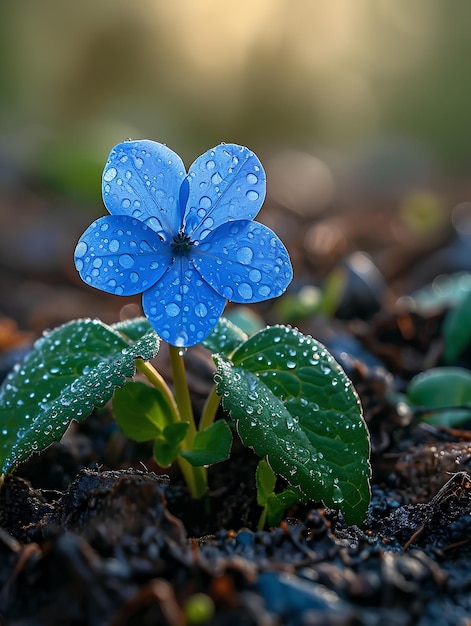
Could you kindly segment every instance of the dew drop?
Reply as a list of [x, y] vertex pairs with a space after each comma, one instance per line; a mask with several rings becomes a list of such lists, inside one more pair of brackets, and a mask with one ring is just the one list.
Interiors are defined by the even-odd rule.
[[103, 178], [106, 182], [110, 182], [115, 179], [117, 175], [117, 171], [114, 167], [110, 167], [109, 169], [104, 172]]
[[109, 242], [109, 251], [113, 253], [116, 253], [119, 249], [119, 241], [116, 239], [114, 239]]
[[127, 269], [131, 268], [134, 264], [134, 260], [132, 256], [128, 254], [124, 254], [119, 256], [119, 263], [123, 268]]
[[207, 308], [204, 304], [205, 303], [198, 303], [195, 307], [195, 313], [197, 317], [202, 318], [206, 317], [208, 313]]
[[247, 199], [250, 201], [254, 201], [258, 200], [259, 196], [259, 194], [257, 191], [253, 190], [249, 190], [246, 194]]
[[200, 200], [200, 208], [204, 209], [208, 209], [210, 208], [212, 203], [211, 200], [208, 196], [202, 196]]
[[213, 170], [215, 168], [215, 164], [216, 165], [214, 160], [209, 160], [206, 162], [206, 166], [207, 170]]
[[231, 300], [233, 296], [234, 293], [232, 288], [229, 286], [225, 286], [223, 289], [222, 296], [227, 300]]
[[247, 246], [243, 246], [237, 250], [236, 257], [237, 255], [237, 260], [242, 264], [246, 265], [250, 264], [253, 258], [253, 250], [249, 247]]
[[253, 291], [251, 286], [247, 283], [243, 282], [238, 285], [237, 290], [240, 296], [245, 300], [250, 300], [253, 296]]
[[88, 250], [88, 247], [86, 243], [82, 241], [80, 241], [77, 245], [75, 250], [75, 254], [77, 257], [81, 257], [85, 256]]
[[252, 173], [248, 173], [246, 177], [246, 181], [250, 184], [256, 184], [258, 181], [258, 179], [256, 175]]
[[344, 500], [344, 495], [341, 489], [335, 482], [332, 488], [332, 501], [336, 504], [341, 504]]
[[260, 271], [256, 269], [252, 269], [249, 273], [249, 278], [253, 283], [257, 283], [261, 280], [262, 276], [261, 272]]
[[171, 317], [175, 317], [179, 315], [180, 311], [180, 307], [175, 303], [168, 303], [170, 304], [166, 305], [165, 310], [168, 316]]

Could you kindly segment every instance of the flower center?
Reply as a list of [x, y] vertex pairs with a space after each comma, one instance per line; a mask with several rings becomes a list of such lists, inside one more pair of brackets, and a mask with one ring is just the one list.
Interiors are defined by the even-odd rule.
[[193, 243], [190, 239], [190, 237], [186, 235], [183, 231], [179, 231], [179, 232], [174, 238], [171, 244], [171, 247], [174, 253], [181, 255], [187, 254], [190, 250]]

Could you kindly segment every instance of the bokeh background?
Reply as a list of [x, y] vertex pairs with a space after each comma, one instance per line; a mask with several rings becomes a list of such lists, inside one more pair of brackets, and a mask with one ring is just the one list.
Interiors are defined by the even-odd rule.
[[[221, 141], [246, 144], [260, 156], [268, 174], [268, 199], [259, 219], [278, 231], [292, 253], [296, 276], [291, 289], [296, 296], [301, 290], [308, 304], [318, 296], [310, 287], [335, 290], [341, 270], [343, 289], [352, 276], [370, 281], [369, 289], [387, 291], [391, 302], [444, 272], [467, 270], [468, 237], [471, 230], [471, 65], [471, 4], [463, 0], [239, 0], [235, 3], [218, 0], [83, 0], [77, 4], [62, 0], [2, 0], [0, 10], [0, 314], [33, 332], [79, 315], [98, 315], [112, 322], [124, 301], [103, 296], [81, 285], [73, 267], [72, 254], [77, 239], [93, 218], [103, 214], [100, 184], [102, 168], [111, 147], [125, 138], [151, 138], [168, 144], [189, 164], [200, 154]], [[349, 312], [361, 316], [372, 312], [368, 309]], [[282, 308], [282, 314], [289, 318], [293, 313]]]

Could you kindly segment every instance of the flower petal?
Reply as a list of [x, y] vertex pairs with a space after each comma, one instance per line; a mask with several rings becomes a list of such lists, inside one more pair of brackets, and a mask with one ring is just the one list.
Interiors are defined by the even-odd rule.
[[177, 257], [174, 263], [156, 284], [143, 294], [143, 308], [146, 315], [158, 333], [167, 343], [180, 347], [187, 347], [203, 341], [214, 328], [226, 304], [226, 300], [218, 294], [206, 283], [202, 279], [200, 275], [189, 261], [188, 257]]
[[197, 246], [192, 249], [192, 260], [203, 278], [224, 298], [239, 303], [257, 302], [276, 297], [283, 293], [292, 278], [292, 268], [287, 250], [272, 230], [257, 222], [242, 220], [222, 225], [210, 234]]
[[154, 231], [143, 223], [127, 215], [113, 215], [103, 217], [93, 222], [80, 239], [76, 247], [74, 257], [76, 267], [82, 279], [87, 283], [103, 291], [118, 295], [133, 295], [144, 291], [157, 282], [172, 261], [172, 252], [169, 244], [162, 241]]
[[257, 215], [265, 198], [266, 188], [266, 179], [264, 170], [257, 156], [246, 148], [233, 144], [221, 144], [199, 157], [191, 166], [188, 173], [189, 195], [184, 218], [185, 232], [194, 241], [202, 240], [213, 230], [222, 224], [234, 220], [251, 219]]
[[165, 145], [148, 140], [127, 141], [117, 145], [111, 151], [103, 173], [102, 182], [102, 190], [104, 203], [111, 214], [120, 214], [134, 217], [145, 223], [167, 240], [171, 240], [181, 227], [182, 221], [182, 211], [179, 200], [180, 188], [186, 174], [184, 165], [180, 157]]

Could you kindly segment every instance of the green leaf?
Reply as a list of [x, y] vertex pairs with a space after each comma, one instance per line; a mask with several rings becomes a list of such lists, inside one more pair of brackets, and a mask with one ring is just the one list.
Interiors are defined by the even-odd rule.
[[445, 349], [443, 357], [446, 363], [452, 363], [456, 360], [471, 341], [471, 325], [469, 322], [471, 315], [471, 291], [469, 291], [454, 308], [449, 311], [445, 318], [442, 331], [445, 345]]
[[139, 317], [128, 320], [126, 320], [110, 325], [114, 330], [124, 335], [128, 338], [136, 341], [146, 334], [154, 332], [153, 328], [148, 319], [144, 317]]
[[229, 456], [232, 443], [232, 433], [227, 423], [223, 420], [219, 420], [204, 430], [197, 433], [194, 440], [193, 450], [181, 452], [181, 456], [185, 458], [189, 463], [195, 466], [204, 466], [211, 465], [226, 460]]
[[293, 488], [287, 488], [287, 489], [278, 494], [272, 493], [268, 499], [266, 507], [266, 522], [268, 526], [275, 526], [279, 524], [288, 508], [294, 504], [302, 502], [307, 498], [303, 498], [299, 491], [298, 491]]
[[266, 323], [260, 315], [251, 309], [244, 305], [239, 305], [231, 308], [227, 311], [226, 316], [228, 320], [248, 336], [250, 336], [262, 329], [266, 327]]
[[181, 452], [180, 445], [185, 436], [189, 426], [189, 422], [175, 422], [167, 425], [160, 436], [155, 439], [154, 443], [153, 452], [155, 460], [163, 467], [168, 467], [178, 456]]
[[231, 354], [241, 343], [247, 339], [247, 335], [238, 327], [226, 318], [221, 317], [216, 326], [211, 333], [201, 344], [214, 353], [220, 353], [226, 355]]
[[102, 406], [112, 397], [115, 387], [123, 385], [127, 377], [132, 377], [135, 372], [134, 358], [141, 358], [147, 360], [155, 356], [159, 348], [159, 340], [154, 331], [135, 336], [135, 341], [128, 341], [111, 327], [97, 320], [84, 319], [73, 321], [45, 335], [37, 341], [31, 353], [7, 377], [0, 388], [0, 431], [2, 435], [0, 447], [0, 472], [6, 472], [17, 463], [26, 459], [34, 451], [42, 450], [55, 440], [60, 440], [72, 419], [80, 421], [86, 418], [96, 406]]
[[274, 492], [276, 481], [276, 475], [266, 461], [262, 459], [257, 466], [256, 475], [257, 503], [261, 506], [265, 506], [267, 503], [269, 498]]
[[167, 424], [173, 422], [172, 411], [165, 397], [160, 390], [138, 381], [129, 381], [120, 389], [116, 389], [113, 397], [112, 408], [114, 417], [125, 435], [134, 441], [141, 442], [154, 439], [161, 434]]
[[256, 475], [257, 503], [261, 506], [265, 508], [260, 521], [259, 528], [263, 528], [266, 522], [270, 526], [275, 526], [280, 522], [286, 509], [290, 506], [298, 502], [302, 502], [306, 500], [302, 493], [291, 487], [279, 493], [274, 492], [276, 481], [276, 475], [266, 461], [262, 459], [257, 466]]
[[342, 510], [347, 522], [358, 524], [363, 521], [370, 497], [369, 481], [371, 472], [369, 462], [369, 438], [358, 397], [349, 379], [323, 345], [293, 329], [285, 327], [271, 327], [261, 331], [243, 343], [234, 354], [232, 363], [220, 355], [216, 357], [217, 371], [215, 379], [224, 407], [234, 421], [243, 443], [252, 447], [261, 457], [265, 456], [273, 470], [312, 500], [323, 500], [326, 505]]
[[471, 418], [471, 373], [468, 369], [456, 367], [436, 367], [414, 376], [407, 387], [407, 395], [412, 406], [421, 406], [426, 410], [433, 410], [430, 414], [426, 416], [426, 421], [430, 424], [451, 427], [458, 426]]

